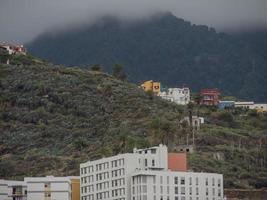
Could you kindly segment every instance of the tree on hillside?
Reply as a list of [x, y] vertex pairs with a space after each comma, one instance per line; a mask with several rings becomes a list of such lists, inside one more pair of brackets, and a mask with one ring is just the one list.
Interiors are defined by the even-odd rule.
[[120, 80], [125, 81], [127, 77], [125, 73], [124, 74], [124, 69], [122, 65], [118, 64], [115, 64], [113, 67], [112, 72], [113, 76]]
[[100, 64], [96, 64], [92, 66], [91, 65], [91, 70], [94, 71], [102, 71], [102, 66]]

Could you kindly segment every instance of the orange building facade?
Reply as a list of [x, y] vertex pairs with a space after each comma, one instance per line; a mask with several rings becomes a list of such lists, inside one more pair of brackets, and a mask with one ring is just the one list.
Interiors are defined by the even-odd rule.
[[187, 159], [187, 154], [185, 153], [168, 153], [168, 169], [172, 171], [179, 171], [186, 172], [188, 170]]
[[72, 178], [71, 181], [71, 186], [72, 192], [71, 194], [72, 198], [70, 199], [75, 200], [80, 200], [80, 179], [76, 178]]

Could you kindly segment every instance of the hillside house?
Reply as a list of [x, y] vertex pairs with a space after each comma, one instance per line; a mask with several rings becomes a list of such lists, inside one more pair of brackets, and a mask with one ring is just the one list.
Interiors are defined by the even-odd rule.
[[168, 92], [163, 92], [159, 93], [159, 96], [164, 99], [176, 103], [180, 105], [185, 105], [189, 103], [190, 101], [190, 89], [187, 87], [183, 87], [181, 88], [170, 88], [166, 91]]
[[267, 104], [265, 103], [255, 103], [252, 101], [250, 102], [235, 102], [235, 107], [244, 108], [253, 110], [254, 109], [258, 111], [256, 112], [267, 112]]
[[219, 101], [218, 108], [222, 110], [225, 109], [230, 109], [235, 107], [235, 101]]
[[26, 53], [26, 49], [23, 45], [9, 44], [11, 43], [0, 42], [0, 47], [2, 50], [6, 50], [7, 51], [9, 55], [19, 54], [26, 55], [27, 51]]
[[202, 89], [200, 95], [200, 105], [217, 106], [219, 104], [220, 98], [220, 93], [219, 89], [215, 88], [213, 89]]
[[[201, 126], [201, 124], [204, 124], [204, 119], [203, 117], [193, 116], [192, 117], [192, 125], [193, 129], [198, 130], [200, 130]], [[180, 121], [180, 124], [185, 123], [189, 125], [190, 125], [190, 120], [188, 116], [184, 118]]]
[[155, 94], [159, 94], [160, 92], [161, 86], [160, 82], [155, 82], [152, 80], [148, 80], [150, 81], [146, 81], [140, 86], [144, 89], [143, 90], [147, 92], [147, 91], [151, 91]]

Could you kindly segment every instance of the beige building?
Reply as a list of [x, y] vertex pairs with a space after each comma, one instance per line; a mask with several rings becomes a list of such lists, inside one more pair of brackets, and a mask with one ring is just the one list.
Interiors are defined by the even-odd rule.
[[258, 111], [259, 112], [267, 112], [267, 104], [265, 103], [255, 103], [252, 101], [250, 102], [235, 102], [235, 107], [238, 107], [250, 109], [254, 109]]

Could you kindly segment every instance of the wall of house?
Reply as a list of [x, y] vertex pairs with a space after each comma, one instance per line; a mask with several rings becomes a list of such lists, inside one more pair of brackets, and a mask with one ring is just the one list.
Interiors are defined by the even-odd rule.
[[187, 163], [187, 154], [185, 153], [168, 153], [168, 169], [172, 171], [182, 171], [186, 172], [188, 170]]

